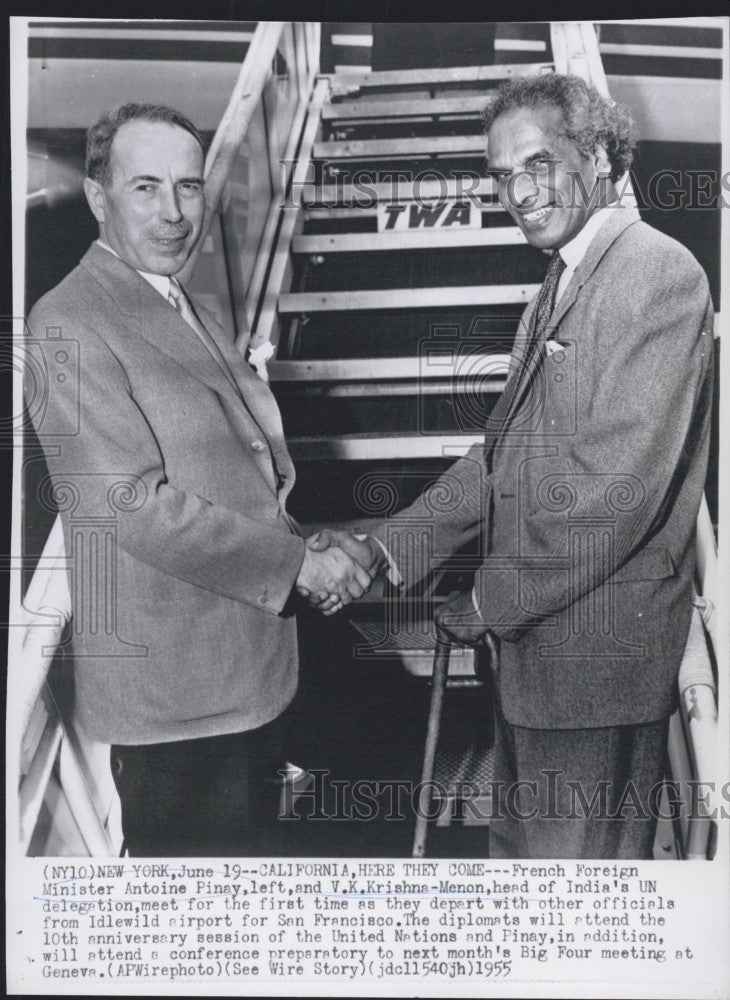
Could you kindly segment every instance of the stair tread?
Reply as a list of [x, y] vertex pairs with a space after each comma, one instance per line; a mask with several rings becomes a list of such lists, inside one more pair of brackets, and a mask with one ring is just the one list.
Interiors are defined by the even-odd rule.
[[[423, 436], [423, 432], [418, 429], [412, 432], [402, 431], [353, 432], [331, 435], [290, 435], [287, 440], [294, 443], [313, 442], [346, 441], [359, 442], [359, 441], [400, 440], [419, 441]], [[446, 440], [453, 440], [461, 444], [464, 438], [484, 439], [484, 432], [477, 434], [472, 430], [464, 432], [445, 432], [435, 431], [431, 437]]]
[[368, 100], [334, 103], [328, 103], [323, 107], [322, 118], [328, 121], [345, 121], [367, 119], [452, 115], [460, 117], [479, 114], [493, 97], [488, 92], [470, 97], [395, 100], [387, 101]]
[[359, 434], [316, 437], [288, 438], [288, 443], [293, 459], [297, 462], [307, 461], [314, 462], [338, 460], [348, 462], [407, 460], [411, 462], [421, 459], [454, 459], [462, 455], [471, 447], [484, 442], [484, 432], [476, 434], [472, 432], [445, 434], [441, 432], [430, 434], [394, 434], [385, 432], [368, 436]]
[[280, 296], [278, 308], [281, 314], [337, 311], [346, 312], [355, 310], [376, 309], [431, 308], [435, 307], [494, 304], [527, 303], [539, 290], [540, 284], [506, 284], [502, 285], [475, 285], [465, 286], [360, 290], [333, 292], [310, 292], [290, 293]]
[[428, 356], [416, 357], [411, 356], [383, 358], [306, 360], [272, 360], [267, 367], [271, 381], [281, 381], [346, 380], [427, 378], [450, 378], [456, 366], [457, 371], [467, 357], [471, 373], [478, 359], [483, 359], [488, 366], [488, 374], [498, 378], [506, 371], [510, 355], [504, 352], [484, 352], [465, 355], [444, 356], [436, 366]]
[[384, 251], [399, 249], [435, 249], [448, 247], [528, 245], [524, 235], [516, 226], [497, 226], [479, 229], [458, 228], [428, 229], [367, 233], [306, 235], [294, 237], [292, 249], [295, 254], [347, 252]]
[[331, 91], [333, 96], [343, 96], [356, 90], [383, 87], [433, 86], [440, 84], [452, 84], [487, 81], [497, 81], [515, 76], [529, 75], [554, 69], [553, 61], [545, 61], [535, 63], [493, 64], [482, 66], [449, 67], [426, 69], [371, 71], [364, 73], [344, 73], [333, 75], [331, 79]]
[[341, 159], [354, 159], [366, 157], [403, 157], [416, 154], [424, 154], [429, 155], [486, 152], [486, 141], [483, 135], [466, 135], [453, 136], [427, 136], [377, 139], [361, 139], [322, 141], [314, 143], [313, 152], [314, 159], [336, 158]]

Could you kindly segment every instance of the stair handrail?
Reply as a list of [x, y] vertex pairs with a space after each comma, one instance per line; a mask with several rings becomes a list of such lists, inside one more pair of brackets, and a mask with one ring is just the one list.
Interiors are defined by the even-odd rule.
[[272, 65], [286, 21], [270, 21], [258, 23], [240, 70], [225, 111], [217, 128], [206, 156], [204, 172], [205, 188], [205, 211], [201, 235], [189, 259], [178, 277], [185, 284], [192, 273], [198, 256], [208, 234], [235, 163], [236, 156], [245, 140], [251, 120], [272, 70]]

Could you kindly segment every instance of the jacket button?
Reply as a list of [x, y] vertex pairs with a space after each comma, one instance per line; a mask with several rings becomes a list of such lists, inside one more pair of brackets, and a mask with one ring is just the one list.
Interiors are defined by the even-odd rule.
[[260, 596], [258, 599], [258, 603], [261, 605], [265, 605], [269, 602], [265, 596]]
[[254, 451], [258, 453], [263, 452], [265, 447], [264, 443], [258, 439], [251, 442], [251, 446]]

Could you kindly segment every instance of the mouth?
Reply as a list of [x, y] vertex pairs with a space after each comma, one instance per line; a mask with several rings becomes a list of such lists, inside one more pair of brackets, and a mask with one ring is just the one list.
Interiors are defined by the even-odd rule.
[[547, 219], [552, 212], [555, 206], [553, 204], [549, 204], [530, 212], [520, 213], [520, 220], [529, 225], [533, 225], [541, 222]]
[[154, 237], [153, 241], [164, 249], [173, 249], [177, 250], [184, 243], [187, 238], [187, 233], [178, 236], [162, 237]]

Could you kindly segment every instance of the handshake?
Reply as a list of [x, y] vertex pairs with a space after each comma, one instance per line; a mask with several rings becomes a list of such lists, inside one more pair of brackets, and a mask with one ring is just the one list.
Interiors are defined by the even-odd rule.
[[371, 537], [366, 535], [362, 541], [346, 531], [326, 528], [307, 538], [304, 558], [296, 583], [297, 592], [325, 615], [331, 615], [353, 600], [362, 597], [370, 588], [373, 582], [389, 563], [382, 547]]
[[[389, 566], [389, 560], [384, 550], [372, 536], [357, 537], [347, 531], [326, 528], [306, 539], [305, 555], [296, 583], [297, 592], [325, 615], [331, 615], [353, 600], [360, 598], [367, 592], [378, 575]], [[442, 639], [450, 640], [462, 645], [487, 644], [495, 664], [499, 661], [495, 641], [474, 599], [473, 590], [453, 594], [439, 606], [435, 617], [438, 633]]]

